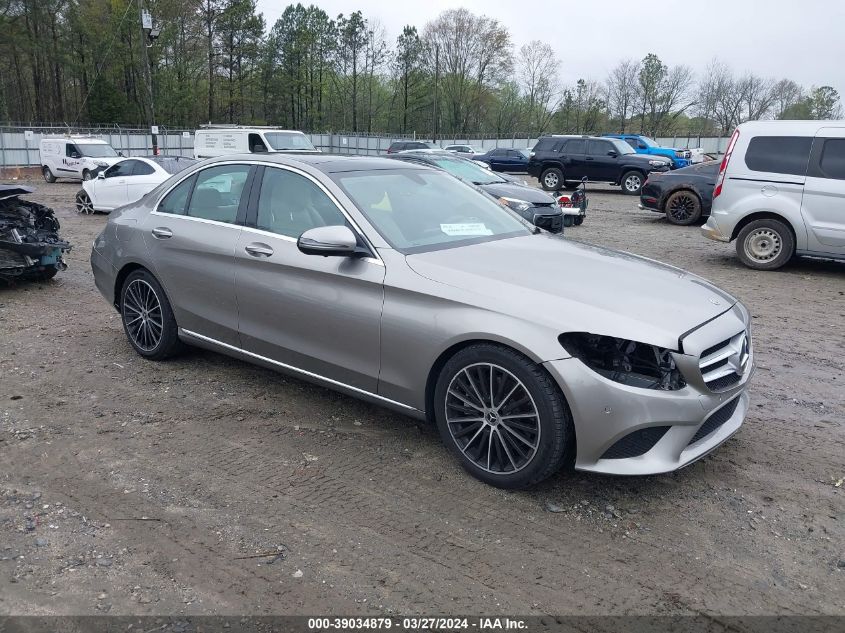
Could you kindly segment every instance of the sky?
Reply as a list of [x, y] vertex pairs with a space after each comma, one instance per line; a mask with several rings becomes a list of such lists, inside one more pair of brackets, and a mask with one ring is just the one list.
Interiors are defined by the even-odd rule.
[[[421, 32], [425, 24], [446, 9], [464, 7], [476, 14], [483, 14], [498, 20], [509, 29], [516, 49], [535, 38], [553, 45], [560, 62], [560, 78], [568, 85], [580, 78], [602, 81], [619, 60], [626, 58], [640, 59], [650, 52], [656, 53], [667, 65], [685, 64], [700, 73], [715, 56], [727, 64], [738, 74], [748, 71], [773, 79], [790, 78], [804, 86], [833, 85], [845, 99], [845, 0], [660, 0], [656, 2], [635, 2], [621, 0], [365, 0], [301, 0], [303, 4], [316, 4], [332, 17], [360, 9], [365, 18], [378, 20], [386, 29], [389, 42], [393, 43], [405, 24], [412, 24]], [[280, 0], [258, 0], [258, 7], [270, 28], [289, 2]]]

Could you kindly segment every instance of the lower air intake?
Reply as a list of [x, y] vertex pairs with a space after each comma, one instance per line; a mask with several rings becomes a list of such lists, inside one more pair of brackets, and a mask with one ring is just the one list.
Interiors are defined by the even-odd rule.
[[601, 457], [603, 459], [621, 459], [634, 457], [642, 455], [651, 450], [654, 446], [665, 434], [669, 430], [670, 426], [659, 426], [640, 429], [625, 436], [612, 445]]

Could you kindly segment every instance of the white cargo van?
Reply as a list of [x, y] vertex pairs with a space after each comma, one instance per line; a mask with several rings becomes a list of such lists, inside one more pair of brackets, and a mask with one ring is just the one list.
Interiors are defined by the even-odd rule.
[[115, 151], [109, 143], [99, 138], [79, 136], [43, 137], [39, 143], [40, 161], [44, 179], [50, 184], [58, 178], [80, 179], [86, 181], [96, 177], [98, 173], [122, 159], [122, 155]]
[[741, 124], [733, 134], [722, 162], [713, 195], [712, 211], [708, 220], [701, 230], [706, 237], [723, 242], [735, 241], [739, 259], [749, 267], [761, 270], [774, 270], [784, 265], [794, 256], [809, 256], [845, 260], [845, 121], [757, 121]]
[[201, 159], [232, 154], [253, 153], [294, 152], [301, 153], [320, 153], [301, 131], [285, 130], [267, 127], [243, 127], [221, 128], [211, 127], [211, 128], [196, 130], [194, 144], [194, 155], [195, 159]]

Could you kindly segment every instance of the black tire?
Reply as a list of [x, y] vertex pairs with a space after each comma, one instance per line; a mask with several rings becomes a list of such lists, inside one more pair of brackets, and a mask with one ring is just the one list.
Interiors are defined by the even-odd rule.
[[742, 228], [737, 237], [736, 250], [741, 261], [748, 267], [759, 270], [775, 270], [780, 268], [784, 265], [793, 257], [795, 249], [795, 239], [789, 226], [783, 222], [775, 219], [762, 219], [751, 222]]
[[56, 178], [48, 166], [43, 166], [42, 170], [42, 174], [44, 178], [47, 183], [56, 183]]
[[[442, 440], [469, 473], [488, 484], [502, 488], [519, 489], [538, 483], [558, 471], [574, 452], [575, 436], [570, 410], [558, 386], [544, 368], [514, 350], [494, 344], [478, 343], [461, 350], [446, 363], [439, 375], [434, 394], [435, 416]], [[470, 394], [470, 384], [475, 393], [472, 397], [478, 405], [495, 404], [496, 398], [502, 398], [496, 408], [486, 406], [486, 413], [477, 405], [468, 405], [454, 394]], [[475, 381], [487, 375], [489, 366], [491, 379], [489, 389], [475, 387]], [[463, 420], [464, 411], [482, 416], [483, 422]], [[535, 411], [534, 415], [519, 414], [524, 410]], [[462, 447], [458, 443], [471, 436]], [[489, 391], [486, 401], [481, 394]], [[515, 424], [514, 419], [523, 420]]]
[[88, 169], [84, 169], [82, 173], [82, 180], [85, 181], [90, 181], [93, 177], [91, 173]]
[[683, 189], [672, 193], [667, 199], [664, 206], [666, 217], [669, 222], [675, 225], [686, 226], [694, 224], [700, 221], [702, 213], [701, 201], [695, 193], [687, 189]]
[[627, 195], [639, 195], [645, 180], [645, 176], [640, 171], [632, 170], [624, 173], [620, 181], [620, 184], [623, 192]]
[[[168, 299], [162, 287], [152, 274], [145, 269], [138, 269], [128, 275], [120, 290], [120, 312], [125, 334], [135, 351], [145, 358], [158, 361], [163, 360], [181, 351], [183, 345], [178, 337], [178, 327]], [[158, 314], [161, 327], [157, 342], [148, 341], [145, 346], [144, 339], [133, 326], [141, 313], [130, 305], [145, 302], [139, 295], [140, 291], [152, 291], [159, 308], [157, 314], [153, 309], [148, 312], [150, 322]], [[148, 324], [146, 331], [155, 334], [154, 325]], [[144, 323], [148, 323], [148, 319], [144, 317]]]
[[552, 167], [546, 169], [541, 173], [540, 182], [542, 188], [546, 191], [558, 191], [564, 183], [564, 177], [563, 173], [560, 169]]
[[81, 190], [76, 194], [75, 201], [75, 205], [77, 213], [83, 215], [92, 215], [95, 211], [93, 205], [91, 202], [90, 198], [85, 190]]
[[564, 215], [563, 218], [563, 226], [568, 228], [569, 227], [573, 226], [574, 220], [574, 216], [568, 215]]
[[584, 216], [578, 216], [574, 218], [574, 226], [578, 226], [582, 225], [584, 220]]

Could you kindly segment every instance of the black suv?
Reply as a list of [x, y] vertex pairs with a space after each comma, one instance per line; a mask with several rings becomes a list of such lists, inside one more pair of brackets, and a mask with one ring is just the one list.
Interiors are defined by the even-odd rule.
[[434, 144], [418, 141], [396, 141], [391, 144], [387, 150], [387, 154], [391, 154], [409, 150], [430, 149], [439, 149]]
[[548, 136], [540, 139], [531, 152], [527, 173], [538, 178], [543, 189], [550, 191], [577, 187], [584, 177], [593, 182], [606, 182], [620, 186], [625, 194], [638, 195], [650, 171], [669, 171], [671, 167], [670, 160], [660, 157], [638, 154], [625, 142], [617, 139], [582, 136]]

